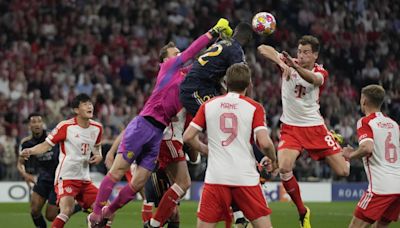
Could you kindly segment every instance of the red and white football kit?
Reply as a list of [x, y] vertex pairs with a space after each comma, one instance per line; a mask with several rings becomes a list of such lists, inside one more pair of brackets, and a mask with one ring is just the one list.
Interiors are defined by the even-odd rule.
[[251, 143], [253, 134], [260, 130], [266, 130], [265, 115], [264, 109], [260, 104], [249, 98], [235, 93], [231, 92], [223, 96], [216, 97], [201, 105], [199, 110], [190, 125], [201, 131], [206, 127], [208, 136], [208, 164], [205, 177], [205, 183], [198, 209], [198, 216], [202, 221], [213, 223], [224, 220], [229, 220], [230, 216], [229, 214], [232, 201], [234, 201], [247, 218], [251, 221], [260, 217], [268, 215], [272, 212], [268, 207], [259, 184], [259, 174], [256, 169], [256, 162]]
[[354, 215], [358, 218], [369, 223], [380, 220], [388, 222], [395, 221], [398, 219], [400, 211], [400, 166], [399, 125], [393, 120], [385, 116], [380, 111], [369, 115], [360, 119], [357, 124], [357, 131], [360, 146], [364, 141], [372, 141], [374, 144], [374, 149], [371, 156], [362, 157], [369, 184], [368, 188], [360, 200], [355, 210]]
[[320, 65], [316, 64], [312, 70], [317, 76], [322, 78], [323, 82], [321, 86], [317, 87], [303, 79], [296, 70], [290, 68], [290, 81], [282, 77], [282, 84], [281, 88], [283, 113], [280, 120], [282, 120], [280, 142], [277, 150], [288, 149], [292, 149], [300, 151], [306, 149], [313, 160], [320, 160], [330, 155], [335, 154], [340, 152], [341, 148], [335, 141], [332, 135], [326, 127], [323, 118], [320, 113], [319, 97], [328, 77], [328, 72]]
[[160, 151], [158, 159], [159, 164], [159, 168], [162, 169], [166, 168], [170, 163], [175, 163], [181, 161], [186, 161], [185, 155], [182, 149], [183, 143], [183, 133], [186, 120], [186, 109], [181, 109], [177, 114], [174, 121], [172, 121], [168, 127], [164, 130], [163, 139], [160, 146]]
[[83, 208], [90, 208], [95, 201], [98, 189], [91, 182], [89, 170], [89, 161], [91, 154], [95, 147], [93, 146], [100, 145], [102, 134], [102, 126], [100, 123], [90, 120], [90, 124], [88, 128], [83, 128], [78, 125], [76, 118], [73, 118], [59, 123], [56, 127], [46, 139], [47, 142], [52, 146], [59, 143], [60, 147], [59, 162], [55, 176], [55, 190], [57, 194], [57, 203], [64, 196], [72, 196], [80, 203]]

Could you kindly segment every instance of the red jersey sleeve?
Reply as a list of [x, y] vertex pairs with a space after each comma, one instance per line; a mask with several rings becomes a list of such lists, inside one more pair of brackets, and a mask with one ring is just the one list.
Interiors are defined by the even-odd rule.
[[266, 116], [265, 111], [262, 105], [258, 103], [255, 105], [256, 109], [254, 113], [252, 124], [252, 128], [254, 132], [255, 132], [261, 129], [266, 129]]
[[201, 131], [206, 127], [205, 111], [205, 107], [206, 103], [203, 103], [200, 107], [195, 116], [190, 124], [192, 126]]
[[46, 140], [51, 146], [53, 146], [58, 143], [65, 140], [66, 139], [67, 131], [67, 126], [68, 128], [69, 124], [67, 124], [63, 121], [56, 126], [47, 137]]
[[373, 140], [373, 133], [372, 129], [369, 124], [369, 120], [367, 118], [363, 118], [359, 120], [357, 124], [357, 132], [359, 144], [360, 144], [366, 140]]
[[320, 65], [316, 65], [314, 68], [314, 73], [318, 74], [316, 75], [321, 75], [323, 78], [323, 82], [321, 86], [324, 86], [326, 82], [328, 79], [329, 74], [327, 70], [326, 70]]

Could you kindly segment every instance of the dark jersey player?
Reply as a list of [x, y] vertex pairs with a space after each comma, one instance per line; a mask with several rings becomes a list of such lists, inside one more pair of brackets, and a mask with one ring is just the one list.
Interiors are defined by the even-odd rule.
[[[28, 162], [33, 166], [38, 175], [37, 182], [32, 174], [31, 174], [25, 170], [25, 160], [21, 156], [18, 161], [17, 167], [21, 175], [29, 185], [33, 184], [33, 191], [31, 197], [31, 216], [36, 227], [46, 227], [46, 223], [41, 213], [43, 207], [47, 200], [46, 218], [50, 221], [54, 220], [58, 213], [58, 208], [56, 205], [56, 195], [54, 189], [54, 180], [55, 170], [58, 164], [58, 147], [54, 147], [50, 150], [43, 154], [31, 157]], [[43, 142], [47, 136], [47, 134], [43, 127], [44, 123], [40, 114], [34, 113], [29, 116], [28, 120], [29, 127], [31, 131], [31, 135], [21, 140], [20, 151], [26, 148], [30, 148]]]
[[246, 23], [241, 23], [236, 26], [232, 39], [224, 39], [214, 44], [203, 53], [193, 64], [192, 68], [185, 78], [180, 87], [180, 100], [182, 104], [191, 115], [194, 117], [201, 104], [213, 97], [221, 94], [221, 81], [225, 74], [227, 68], [235, 63], [244, 62], [245, 58], [244, 52], [242, 47], [248, 43], [252, 38], [252, 26]]

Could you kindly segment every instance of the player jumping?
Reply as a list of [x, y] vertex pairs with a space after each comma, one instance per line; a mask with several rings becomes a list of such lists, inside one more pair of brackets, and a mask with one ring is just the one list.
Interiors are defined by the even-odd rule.
[[[100, 185], [100, 190], [97, 196], [94, 211], [88, 217], [89, 222], [93, 227], [101, 224], [103, 220], [107, 219], [123, 206], [131, 200], [137, 192], [141, 190], [154, 169], [165, 127], [168, 126], [172, 118], [177, 114], [181, 107], [178, 97], [180, 83], [183, 79], [183, 74], [184, 64], [194, 57], [202, 49], [209, 43], [212, 38], [219, 36], [219, 33], [231, 32], [227, 20], [221, 19], [213, 29], [201, 36], [195, 41], [182, 53], [174, 46], [171, 43], [167, 45], [166, 54], [161, 64], [155, 87], [151, 95], [140, 114], [129, 123], [124, 133], [118, 149], [118, 153], [110, 170]], [[138, 165], [131, 182], [121, 189], [118, 195], [114, 200], [109, 207], [104, 207], [107, 200], [116, 182], [121, 179], [126, 171], [134, 161]], [[176, 202], [185, 192], [177, 185], [174, 189], [175, 196], [170, 201]]]
[[323, 117], [320, 114], [319, 96], [328, 78], [328, 72], [320, 65], [316, 64], [319, 52], [319, 43], [318, 39], [309, 35], [305, 35], [298, 42], [297, 59], [293, 59], [290, 55], [285, 52], [281, 54], [276, 51], [273, 47], [265, 45], [258, 46], [258, 50], [262, 55], [280, 66], [282, 73], [282, 83], [281, 88], [283, 112], [280, 120], [282, 120], [280, 142], [278, 148], [278, 157], [280, 172], [280, 176], [284, 187], [297, 207], [300, 219], [300, 226], [306, 228], [311, 227], [310, 218], [310, 212], [309, 208], [304, 206], [300, 193], [299, 185], [296, 179], [293, 175], [293, 169], [295, 161], [303, 150], [307, 150], [311, 158], [315, 160], [325, 160], [338, 176], [349, 176], [349, 162], [347, 162], [341, 153], [341, 147], [334, 139], [333, 135], [325, 126]]

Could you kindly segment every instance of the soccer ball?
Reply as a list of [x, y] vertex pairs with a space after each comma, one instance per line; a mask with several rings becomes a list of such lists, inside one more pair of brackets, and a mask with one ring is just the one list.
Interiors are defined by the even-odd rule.
[[259, 12], [254, 16], [252, 20], [252, 24], [253, 30], [257, 33], [261, 35], [269, 35], [273, 33], [275, 31], [276, 27], [276, 22], [275, 18], [272, 14], [265, 12]]

